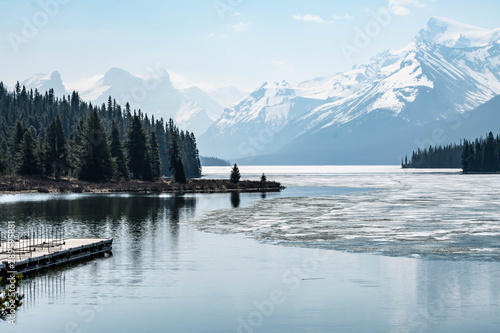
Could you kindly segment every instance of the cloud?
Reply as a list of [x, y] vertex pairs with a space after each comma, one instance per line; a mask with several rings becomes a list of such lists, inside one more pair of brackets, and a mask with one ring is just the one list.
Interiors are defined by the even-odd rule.
[[311, 22], [319, 24], [331, 24], [339, 20], [352, 20], [354, 17], [347, 14], [342, 16], [339, 16], [333, 15], [330, 20], [326, 20], [321, 17], [322, 16], [310, 14], [306, 14], [304, 15], [294, 15], [293, 18], [294, 20], [299, 21], [307, 22]]
[[338, 16], [334, 15], [332, 17], [333, 21], [344, 20], [350, 20], [354, 19], [354, 17], [350, 15], [346, 14], [342, 16]]
[[239, 23], [232, 25], [227, 25], [235, 32], [242, 32], [247, 31], [250, 25], [249, 23], [239, 22]]
[[308, 14], [304, 15], [294, 15], [293, 18], [294, 20], [308, 22], [312, 22], [320, 24], [327, 24], [329, 23], [320, 17], [321, 16], [315, 15]]
[[[421, 8], [425, 7], [429, 6], [428, 5], [425, 0], [387, 0], [389, 10], [395, 15], [398, 16], [405, 16], [410, 14], [411, 12], [411, 7]], [[429, 0], [428, 1], [434, 2], [437, 0]]]
[[292, 66], [288, 65], [286, 61], [275, 60], [271, 62], [278, 67], [281, 71], [293, 71], [296, 69]]

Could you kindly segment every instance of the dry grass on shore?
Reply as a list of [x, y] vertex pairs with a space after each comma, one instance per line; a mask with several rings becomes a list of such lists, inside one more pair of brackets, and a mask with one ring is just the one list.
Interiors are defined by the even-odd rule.
[[237, 184], [233, 184], [229, 180], [217, 179], [192, 179], [188, 180], [187, 184], [179, 184], [174, 182], [170, 179], [162, 179], [155, 182], [134, 181], [122, 182], [106, 182], [98, 183], [81, 181], [74, 179], [64, 179], [58, 182], [52, 179], [37, 177], [15, 176], [0, 176], [0, 193], [95, 193], [116, 193], [120, 192], [129, 193], [221, 193], [234, 191], [249, 192], [264, 192], [279, 191], [283, 188], [280, 183], [269, 181], [265, 182], [255, 181], [241, 181]]

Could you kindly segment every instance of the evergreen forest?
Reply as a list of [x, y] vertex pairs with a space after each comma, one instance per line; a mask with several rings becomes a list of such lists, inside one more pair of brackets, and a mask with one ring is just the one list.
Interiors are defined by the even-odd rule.
[[179, 129], [171, 119], [165, 121], [136, 110], [132, 111], [128, 102], [123, 109], [111, 96], [107, 104], [95, 105], [82, 101], [77, 92], [57, 99], [52, 90], [42, 94], [37, 91], [29, 90], [17, 83], [15, 89], [11, 93], [0, 81], [0, 174], [40, 176], [57, 179], [68, 177], [91, 181], [127, 180], [132, 179], [154, 181], [163, 176], [170, 177], [184, 183], [186, 178], [196, 178], [201, 176], [201, 165], [195, 137], [193, 133]]

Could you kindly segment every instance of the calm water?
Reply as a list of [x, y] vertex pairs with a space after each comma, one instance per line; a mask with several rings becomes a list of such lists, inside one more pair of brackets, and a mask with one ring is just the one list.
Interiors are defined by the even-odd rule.
[[[343, 332], [497, 332], [500, 324], [500, 293], [498, 176], [462, 176], [455, 170], [432, 172], [404, 171], [391, 167], [241, 167], [243, 177], [258, 178], [265, 171], [269, 179], [282, 181], [289, 188], [281, 193], [231, 195], [225, 194], [179, 196], [85, 195], [30, 195], [0, 196], [0, 227], [4, 228], [9, 220], [15, 220], [19, 229], [36, 224], [63, 225], [70, 237], [114, 237], [113, 256], [79, 264], [28, 278], [22, 283], [26, 299], [15, 327], [0, 322], [0, 332]], [[210, 177], [227, 177], [229, 168], [208, 168], [203, 171]]]

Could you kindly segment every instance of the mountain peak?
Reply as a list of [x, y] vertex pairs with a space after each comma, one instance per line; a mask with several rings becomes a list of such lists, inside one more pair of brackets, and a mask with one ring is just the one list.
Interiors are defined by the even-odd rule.
[[51, 89], [54, 89], [54, 94], [59, 97], [67, 94], [60, 74], [58, 71], [55, 71], [50, 74], [36, 74], [29, 78], [25, 80], [21, 83], [22, 86], [26, 86], [27, 89], [36, 89], [42, 94]]
[[132, 74], [122, 69], [118, 68], [110, 68], [105, 74], [104, 78], [114, 78], [126, 76], [132, 76]]
[[500, 29], [491, 30], [459, 22], [448, 18], [440, 17], [432, 17], [423, 29], [419, 33], [417, 37], [432, 43], [444, 45], [448, 47], [456, 48], [473, 47], [482, 46], [493, 41], [499, 37]]
[[60, 74], [59, 71], [53, 71], [51, 75], [50, 76], [50, 80], [55, 81], [61, 82], [62, 84], [62, 79]]

